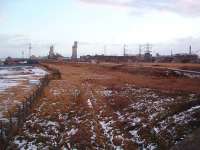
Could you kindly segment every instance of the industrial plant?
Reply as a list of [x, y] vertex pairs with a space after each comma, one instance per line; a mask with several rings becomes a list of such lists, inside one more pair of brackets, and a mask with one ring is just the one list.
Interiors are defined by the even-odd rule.
[[0, 0], [0, 114], [0, 150], [200, 150], [200, 23], [200, 0]]
[[192, 46], [188, 46], [188, 53], [180, 53], [168, 55], [153, 54], [154, 50], [151, 44], [145, 44], [139, 45], [135, 55], [128, 53], [127, 45], [124, 44], [121, 49], [122, 55], [111, 55], [105, 54], [88, 55], [90, 54], [81, 55], [81, 47], [78, 41], [74, 41], [72, 47], [68, 50], [72, 56], [66, 57], [58, 53], [58, 48], [53, 44], [48, 46], [48, 53], [44, 56], [36, 57], [32, 49], [34, 45], [29, 44], [27, 50], [29, 56], [25, 57], [23, 52], [22, 58], [14, 58], [8, 57], [3, 61], [1, 61], [0, 74], [0, 146], [4, 149], [24, 149], [28, 148], [39, 149], [72, 149], [76, 148], [81, 149], [144, 149], [153, 150], [157, 149], [182, 148], [183, 145], [190, 145], [191, 141], [196, 142], [194, 147], [198, 147], [199, 143], [199, 138], [200, 106], [200, 90], [199, 86], [200, 80], [200, 59], [198, 55], [198, 51], [192, 50]]

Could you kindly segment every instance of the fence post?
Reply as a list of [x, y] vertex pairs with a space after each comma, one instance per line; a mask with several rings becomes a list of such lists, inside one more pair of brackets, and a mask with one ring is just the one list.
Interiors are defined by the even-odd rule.
[[24, 122], [25, 116], [25, 103], [23, 101], [22, 106], [22, 119]]
[[8, 114], [9, 112], [9, 122], [10, 132], [12, 132], [13, 123], [12, 120], [12, 114], [9, 110]]
[[20, 127], [21, 123], [21, 108], [19, 104], [18, 109], [18, 129]]
[[2, 140], [3, 138], [3, 124], [1, 120], [0, 122], [0, 129], [1, 131], [0, 136]]
[[25, 105], [25, 112], [27, 115], [28, 111], [28, 100], [26, 98]]

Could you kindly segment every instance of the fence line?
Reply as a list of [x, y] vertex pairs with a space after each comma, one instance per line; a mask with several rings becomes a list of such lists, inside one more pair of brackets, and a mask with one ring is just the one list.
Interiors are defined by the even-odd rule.
[[51, 72], [50, 74], [46, 74], [43, 78], [40, 79], [40, 82], [35, 91], [28, 97], [23, 101], [21, 105], [17, 105], [16, 107], [16, 111], [14, 112], [8, 111], [8, 122], [2, 121], [0, 121], [0, 147], [3, 149], [7, 149], [5, 148], [9, 145], [9, 141], [13, 138], [12, 137], [16, 135], [16, 134], [22, 127], [26, 117], [30, 114], [31, 109], [33, 106], [33, 105], [42, 94], [44, 90], [44, 88], [48, 85], [50, 80], [54, 79], [58, 79], [62, 76], [61, 75], [58, 69], [51, 68], [44, 66], [46, 68]]

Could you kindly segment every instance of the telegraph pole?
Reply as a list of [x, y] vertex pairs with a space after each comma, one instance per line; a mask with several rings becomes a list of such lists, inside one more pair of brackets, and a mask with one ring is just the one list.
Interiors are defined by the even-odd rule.
[[106, 45], [104, 45], [104, 55], [106, 55]]
[[139, 56], [141, 56], [142, 46], [143, 45], [139, 45]]
[[24, 51], [22, 51], [22, 57], [24, 60]]
[[124, 56], [126, 56], [126, 44], [124, 44]]
[[192, 53], [192, 48], [190, 44], [189, 49], [189, 55], [193, 54]]
[[29, 58], [31, 58], [31, 51], [32, 47], [30, 42], [29, 47]]
[[148, 43], [146, 45], [146, 53], [150, 53], [151, 51], [149, 50], [153, 47]]

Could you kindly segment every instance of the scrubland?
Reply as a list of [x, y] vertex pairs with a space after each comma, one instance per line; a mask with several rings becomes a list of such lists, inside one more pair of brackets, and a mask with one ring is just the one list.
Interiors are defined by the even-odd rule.
[[130, 65], [124, 64], [79, 64], [47, 63], [49, 67], [58, 69], [61, 74], [61, 79], [50, 81], [49, 85], [46, 87], [42, 96], [37, 102], [33, 108], [30, 115], [25, 120], [22, 130], [15, 136], [10, 144], [10, 149], [74, 149], [139, 149], [167, 149], [184, 140], [187, 136], [200, 127], [200, 79], [181, 76], [177, 76], [173, 74], [169, 74], [166, 68], [170, 67], [177, 68], [186, 68], [195, 69], [200, 68], [198, 65], [190, 65], [150, 64], [134, 64]]

